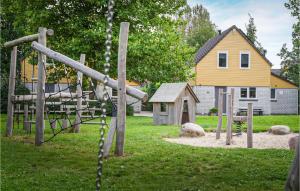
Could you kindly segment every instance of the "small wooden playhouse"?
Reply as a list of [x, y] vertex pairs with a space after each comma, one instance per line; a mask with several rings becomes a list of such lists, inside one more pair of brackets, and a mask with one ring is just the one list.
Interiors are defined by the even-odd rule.
[[149, 102], [153, 102], [153, 120], [154, 124], [158, 125], [163, 124], [167, 124], [171, 125], [172, 124], [179, 125], [183, 124], [187, 122], [194, 122], [195, 120], [196, 107], [196, 103], [199, 103], [199, 99], [196, 96], [191, 87], [188, 83], [163, 83], [155, 93], [152, 97]]

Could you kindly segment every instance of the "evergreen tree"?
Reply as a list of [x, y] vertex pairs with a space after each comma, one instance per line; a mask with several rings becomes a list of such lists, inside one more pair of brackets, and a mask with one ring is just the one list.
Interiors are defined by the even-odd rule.
[[247, 37], [252, 41], [250, 42], [255, 43], [257, 38], [256, 34], [257, 30], [255, 25], [254, 22], [254, 18], [249, 14], [248, 13], [249, 17], [249, 22], [246, 26], [246, 31]]
[[279, 54], [278, 55], [282, 58], [281, 67], [282, 72], [281, 75], [289, 80], [293, 81], [295, 84], [299, 85], [299, 74], [300, 54], [300, 8], [299, 10], [300, 5], [300, 1], [298, 0], [289, 0], [289, 2], [284, 4], [285, 7], [291, 11], [291, 16], [295, 17], [297, 21], [293, 24], [292, 41], [293, 46], [291, 52], [287, 47], [285, 43], [283, 46]]
[[257, 29], [255, 23], [254, 24], [254, 19], [249, 12], [248, 16], [249, 14], [249, 22], [250, 23], [246, 24], [246, 34], [247, 36], [250, 40], [255, 46], [257, 48], [258, 48], [261, 53], [265, 55], [267, 51], [262, 46], [260, 42], [258, 42], [256, 32], [257, 34]]

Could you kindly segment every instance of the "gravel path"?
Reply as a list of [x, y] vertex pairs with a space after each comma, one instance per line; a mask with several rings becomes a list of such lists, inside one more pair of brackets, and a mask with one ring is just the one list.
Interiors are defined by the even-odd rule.
[[[199, 147], [211, 147], [234, 148], [246, 148], [247, 146], [247, 137], [246, 133], [244, 133], [240, 136], [233, 136], [231, 145], [227, 145], [225, 144], [226, 138], [226, 133], [221, 133], [221, 138], [217, 141], [215, 137], [217, 135], [214, 133], [206, 133], [205, 136], [201, 137], [193, 138], [186, 137], [172, 138], [165, 138], [166, 141], [173, 143], [188, 145]], [[275, 135], [264, 132], [265, 133], [253, 133], [253, 148], [262, 149], [272, 148], [283, 149], [289, 149], [288, 142], [289, 138], [290, 138], [299, 134], [295, 133], [291, 133], [287, 135]]]

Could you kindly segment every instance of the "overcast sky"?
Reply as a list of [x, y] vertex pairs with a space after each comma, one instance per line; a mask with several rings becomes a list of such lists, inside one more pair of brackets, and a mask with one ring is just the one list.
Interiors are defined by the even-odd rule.
[[212, 22], [216, 24], [218, 28], [223, 31], [230, 27], [230, 26], [235, 25], [241, 29], [245, 32], [245, 24], [248, 23], [249, 18], [248, 13], [250, 13], [254, 19], [257, 29], [257, 34], [258, 40], [267, 51], [267, 57], [273, 64], [273, 68], [280, 68], [280, 57], [276, 55], [280, 50], [283, 44], [286, 43], [290, 49], [292, 45], [291, 38], [292, 26], [295, 21], [295, 19], [290, 16], [290, 11], [283, 6], [285, 1], [281, 0], [188, 0], [188, 4], [191, 6], [198, 4], [202, 4], [209, 11]]

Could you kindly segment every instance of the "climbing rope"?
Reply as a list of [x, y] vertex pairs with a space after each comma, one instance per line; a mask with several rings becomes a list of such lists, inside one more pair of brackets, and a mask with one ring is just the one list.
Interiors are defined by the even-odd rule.
[[103, 85], [104, 83], [103, 92], [103, 101], [100, 108], [102, 113], [101, 116], [100, 136], [99, 144], [98, 159], [98, 164], [96, 182], [96, 191], [100, 191], [101, 189], [101, 181], [103, 162], [103, 155], [104, 149], [103, 151], [104, 143], [104, 130], [106, 123], [106, 103], [109, 98], [108, 96], [107, 89], [107, 85], [109, 77], [110, 63], [111, 54], [112, 38], [112, 28], [113, 12], [114, 0], [108, 0], [107, 24], [106, 36], [106, 40], [105, 44], [106, 46], [105, 57], [104, 72], [104, 76], [105, 74]]

